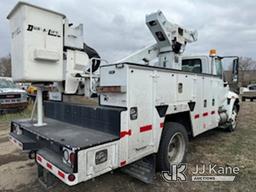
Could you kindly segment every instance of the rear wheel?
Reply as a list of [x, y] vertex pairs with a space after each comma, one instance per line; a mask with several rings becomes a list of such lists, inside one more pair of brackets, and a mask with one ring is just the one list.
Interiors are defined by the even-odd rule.
[[165, 171], [169, 171], [170, 169], [170, 165], [177, 164], [179, 164], [185, 161], [186, 154], [187, 150], [188, 140], [188, 135], [186, 130], [184, 126], [178, 123], [170, 122], [168, 123], [166, 123], [166, 124], [163, 131], [158, 153], [157, 156], [157, 165], [159, 170]]

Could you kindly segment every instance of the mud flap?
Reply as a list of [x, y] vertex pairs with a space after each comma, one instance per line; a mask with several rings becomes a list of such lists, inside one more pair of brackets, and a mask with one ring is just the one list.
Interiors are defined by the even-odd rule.
[[153, 154], [135, 162], [126, 166], [121, 169], [121, 171], [133, 177], [138, 179], [143, 182], [148, 184], [153, 183], [156, 173], [156, 156], [157, 155]]

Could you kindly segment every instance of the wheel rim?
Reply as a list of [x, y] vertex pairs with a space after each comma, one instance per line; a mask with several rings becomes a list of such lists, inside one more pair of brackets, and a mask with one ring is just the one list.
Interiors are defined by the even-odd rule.
[[237, 124], [237, 113], [235, 109], [232, 110], [231, 119], [231, 124], [233, 129], [235, 129]]
[[169, 144], [168, 145], [168, 160], [170, 164], [178, 164], [182, 162], [185, 152], [185, 140], [184, 136], [181, 133], [177, 132], [179, 133], [175, 133], [170, 140]]

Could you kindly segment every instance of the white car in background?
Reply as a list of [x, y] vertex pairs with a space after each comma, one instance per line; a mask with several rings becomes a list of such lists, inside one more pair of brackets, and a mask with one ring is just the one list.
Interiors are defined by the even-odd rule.
[[243, 102], [244, 101], [247, 99], [251, 99], [249, 100], [252, 101], [256, 99], [256, 84], [250, 84], [246, 87], [241, 87], [240, 90], [240, 94]]
[[11, 78], [4, 77], [0, 77], [0, 113], [2, 113], [8, 111], [18, 111], [22, 110], [26, 108], [28, 103], [28, 97], [26, 91], [23, 90], [19, 88], [16, 85], [12, 80]]

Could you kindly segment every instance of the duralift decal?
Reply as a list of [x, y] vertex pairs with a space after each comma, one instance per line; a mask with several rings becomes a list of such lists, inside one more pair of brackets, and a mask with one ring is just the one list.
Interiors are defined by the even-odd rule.
[[28, 24], [27, 32], [28, 31], [34, 31], [32, 30], [46, 32], [48, 33], [48, 35], [56, 37], [61, 37], [61, 36], [58, 31], [50, 29], [48, 29], [40, 27], [34, 25]]

